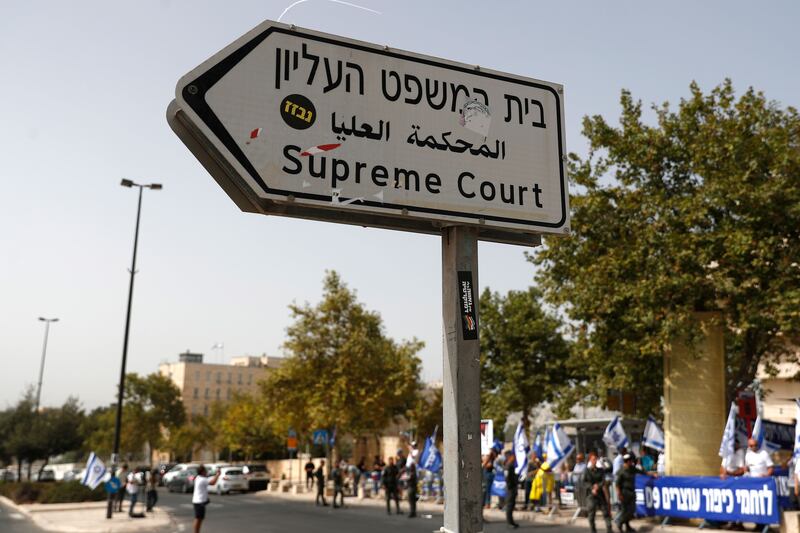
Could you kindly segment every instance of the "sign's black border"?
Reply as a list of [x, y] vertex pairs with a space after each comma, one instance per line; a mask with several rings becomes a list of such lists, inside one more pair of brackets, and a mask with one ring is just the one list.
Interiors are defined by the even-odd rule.
[[205, 100], [206, 93], [224, 76], [260, 44], [273, 33], [282, 33], [302, 38], [395, 58], [499, 80], [506, 82], [533, 87], [551, 92], [556, 100], [556, 107], [562, 218], [555, 223], [520, 220], [511, 218], [422, 207], [378, 202], [365, 200], [361, 203], [372, 207], [428, 213], [475, 219], [482, 219], [523, 225], [558, 228], [564, 225], [567, 216], [560, 99], [558, 93], [552, 87], [537, 83], [453, 65], [443, 64], [433, 60], [411, 57], [388, 50], [381, 50], [353, 43], [348, 43], [329, 38], [272, 26], [259, 34], [182, 88], [181, 93], [183, 99], [218, 138], [228, 150], [266, 193], [322, 201], [330, 201], [330, 196], [312, 194], [299, 191], [287, 191], [268, 187]]

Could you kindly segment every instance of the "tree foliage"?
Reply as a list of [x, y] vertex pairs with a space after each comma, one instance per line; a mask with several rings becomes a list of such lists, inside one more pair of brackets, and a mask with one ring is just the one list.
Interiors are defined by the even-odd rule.
[[697, 332], [694, 311], [720, 310], [725, 333], [728, 393], [752, 380], [760, 363], [771, 364], [787, 355], [788, 341], [797, 339], [800, 330], [800, 121], [796, 109], [781, 107], [751, 88], [737, 99], [729, 80], [705, 95], [695, 83], [674, 110], [667, 103], [654, 107], [655, 125], [643, 120], [642, 104], [626, 91], [622, 92], [620, 124], [615, 127], [599, 116], [585, 117], [583, 130], [591, 149], [585, 160], [571, 154], [571, 178], [578, 187], [571, 196], [571, 238], [545, 238], [545, 247], [529, 259], [540, 267], [537, 279], [551, 302], [561, 306], [579, 328], [580, 349], [575, 351], [573, 363], [587, 369], [594, 377], [591, 391], [599, 400], [608, 388], [636, 390], [641, 414], [658, 410], [662, 387], [662, 356], [676, 337], [690, 338]]
[[356, 300], [356, 294], [344, 284], [337, 273], [332, 271], [325, 274], [323, 299], [316, 305], [290, 305], [294, 322], [287, 330], [287, 340], [284, 346], [289, 355], [283, 366], [271, 373], [262, 384], [264, 399], [282, 430], [292, 428], [302, 435], [308, 436], [315, 428], [336, 428], [338, 434], [361, 435], [379, 433], [395, 416], [407, 414], [414, 406], [420, 386], [420, 360], [416, 355], [423, 345], [420, 341], [396, 342], [386, 335], [379, 314], [368, 310]]
[[224, 417], [221, 421], [219, 429], [223, 445], [233, 452], [242, 455], [245, 460], [281, 457], [283, 456], [285, 442], [276, 428], [274, 419], [267, 405], [254, 396], [240, 393], [227, 406]]
[[418, 400], [411, 416], [411, 419], [415, 427], [416, 440], [421, 441], [429, 436], [433, 433], [434, 429], [438, 427], [438, 434], [442, 436], [443, 428], [443, 387], [435, 387], [435, 388], [424, 390], [419, 396]]
[[[120, 440], [120, 452], [123, 457], [127, 455], [139, 455], [146, 446], [151, 450], [160, 447], [167, 441], [166, 436], [171, 431], [175, 431], [185, 423], [185, 409], [180, 397], [180, 390], [168, 377], [155, 373], [143, 377], [134, 373], [126, 374], [125, 399], [123, 406]], [[87, 427], [91, 433], [87, 441], [95, 453], [110, 454], [113, 449], [116, 415], [116, 405], [95, 409], [90, 415]]]
[[575, 382], [580, 374], [580, 368], [571, 373], [568, 364], [570, 345], [560, 332], [561, 323], [558, 318], [545, 312], [540, 305], [541, 292], [532, 287], [525, 291], [511, 291], [504, 296], [485, 289], [480, 298], [482, 416], [495, 419], [502, 425], [510, 413], [519, 412], [529, 415], [535, 406], [543, 402], [559, 399], [564, 387]]

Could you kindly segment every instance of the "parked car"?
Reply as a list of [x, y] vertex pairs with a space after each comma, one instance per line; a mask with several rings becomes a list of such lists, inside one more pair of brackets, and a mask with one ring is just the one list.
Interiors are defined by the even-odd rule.
[[221, 474], [215, 484], [217, 494], [228, 494], [233, 490], [245, 492], [249, 489], [248, 481], [241, 467], [220, 467]]
[[55, 471], [51, 469], [47, 468], [38, 473], [37, 478], [39, 482], [52, 482], [56, 481]]
[[212, 476], [216, 474], [217, 469], [225, 467], [234, 466], [228, 463], [210, 463], [212, 464], [207, 464], [205, 465], [209, 476]]
[[165, 486], [167, 486], [170, 481], [181, 472], [189, 468], [193, 468], [196, 470], [199, 465], [192, 463], [181, 463], [174, 466], [168, 471], [163, 475], [162, 479]]
[[17, 481], [17, 472], [12, 469], [6, 469], [4, 470], [0, 470], [0, 481], [5, 481], [12, 482]]
[[158, 465], [157, 470], [159, 475], [159, 479], [158, 483], [162, 486], [164, 485], [164, 477], [170, 470], [176, 466], [176, 463], [162, 463]]
[[63, 476], [63, 481], [72, 481], [74, 480], [81, 481], [83, 476], [82, 475], [83, 471], [80, 469], [72, 469], [65, 472]]
[[192, 491], [194, 486], [194, 481], [197, 474], [197, 466], [188, 466], [188, 467], [179, 471], [164, 484], [169, 492], [181, 492], [188, 493]]
[[266, 465], [260, 464], [249, 464], [243, 466], [242, 470], [248, 481], [248, 490], [253, 491], [266, 490], [267, 487], [270, 481], [270, 473]]

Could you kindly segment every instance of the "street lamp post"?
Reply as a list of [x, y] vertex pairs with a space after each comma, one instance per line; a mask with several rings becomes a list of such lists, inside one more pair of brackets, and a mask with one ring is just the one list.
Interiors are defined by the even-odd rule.
[[[119, 456], [121, 424], [126, 367], [131, 315], [132, 298], [136, 271], [136, 264], [142, 197], [142, 192], [145, 187], [154, 190], [159, 190], [163, 188], [161, 184], [154, 183], [150, 184], [139, 184], [127, 179], [122, 179], [121, 185], [128, 188], [138, 187], [139, 191], [132, 261], [130, 272], [129, 290], [123, 348], [121, 368], [118, 389], [118, 397], [113, 448], [111, 460], [111, 469], [112, 475], [116, 470]], [[107, 519], [112, 518], [113, 508], [113, 495], [109, 494], [107, 509]]]
[[59, 318], [49, 318], [39, 317], [38, 320], [45, 322], [45, 329], [42, 353], [39, 375], [36, 398], [35, 411], [38, 412], [40, 404], [41, 392], [43, 377], [43, 373], [45, 361], [50, 323], [59, 321]]

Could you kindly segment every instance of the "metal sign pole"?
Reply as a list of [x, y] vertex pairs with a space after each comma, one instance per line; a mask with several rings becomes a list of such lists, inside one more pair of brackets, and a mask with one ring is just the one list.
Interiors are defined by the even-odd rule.
[[442, 531], [453, 533], [478, 533], [482, 531], [480, 440], [480, 375], [477, 304], [478, 266], [477, 229], [461, 226], [445, 228], [442, 232], [442, 281], [444, 336], [443, 406], [444, 426], [443, 430], [444, 448], [443, 464], [445, 493], [444, 524]]

